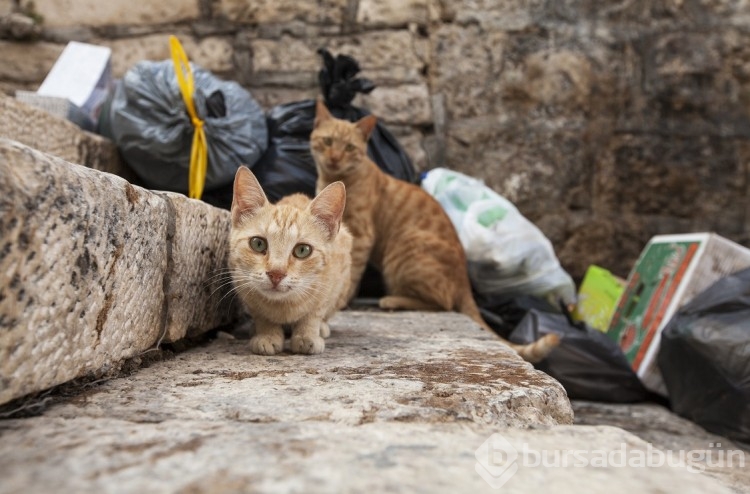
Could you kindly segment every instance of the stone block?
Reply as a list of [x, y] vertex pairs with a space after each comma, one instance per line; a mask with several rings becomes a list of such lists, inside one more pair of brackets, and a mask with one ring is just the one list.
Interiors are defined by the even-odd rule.
[[426, 25], [428, 21], [428, 0], [389, 0], [385, 1], [379, 0], [362, 0], [358, 3], [357, 18], [357, 23], [369, 27], [402, 27], [412, 23], [422, 26]]
[[[113, 40], [101, 40], [93, 42], [112, 48], [112, 63], [113, 77], [120, 78], [137, 63], [144, 60], [161, 61], [171, 59], [169, 44], [169, 34], [157, 34], [151, 35]], [[220, 73], [231, 71], [234, 66], [232, 62], [233, 50], [230, 37], [213, 36], [197, 40], [189, 35], [179, 34], [178, 36], [190, 61], [207, 70]]]
[[380, 119], [387, 124], [397, 124], [417, 126], [423, 126], [430, 125], [432, 121], [429, 92], [426, 84], [420, 85], [379, 86], [372, 92], [367, 95], [362, 96], [361, 100], [364, 106]]
[[[559, 383], [522, 361], [505, 346], [462, 315], [446, 313], [392, 313], [345, 311], [334, 317], [325, 353], [313, 357], [284, 353], [270, 357], [251, 355], [247, 341], [226, 337], [160, 362], [127, 377], [112, 380], [52, 405], [42, 416], [2, 421], [3, 440], [0, 444], [0, 492], [103, 491], [114, 485], [123, 492], [245, 492], [249, 491], [360, 492], [494, 492], [492, 488], [514, 493], [538, 491], [541, 485], [554, 485], [561, 493], [579, 493], [583, 484], [587, 491], [626, 494], [634, 492], [732, 492], [718, 481], [700, 473], [675, 451], [673, 461], [663, 461], [667, 454], [620, 428], [604, 426], [571, 426], [571, 407]], [[646, 455], [663, 454], [660, 464]]]
[[249, 24], [267, 24], [288, 23], [294, 21], [302, 21], [313, 24], [342, 24], [348, 4], [347, 0], [325, 0], [318, 2], [300, 2], [293, 0], [219, 0], [218, 12], [230, 21]]
[[0, 16], [6, 16], [11, 14], [14, 10], [15, 4], [14, 0], [0, 0]]
[[[5, 421], [4, 441], [0, 447], [0, 471], [3, 475], [2, 493], [34, 491], [98, 492], [111, 489], [114, 484], [122, 492], [209, 492], [223, 494], [254, 491], [323, 493], [338, 492], [524, 493], [537, 492], [548, 484], [561, 494], [575, 494], [581, 491], [614, 494], [678, 492], [689, 494], [742, 492], [745, 485], [739, 484], [736, 491], [689, 467], [676, 454], [671, 462], [654, 460], [649, 467], [643, 459], [658, 452], [643, 440], [614, 426], [567, 426], [535, 430], [495, 428], [488, 426], [409, 422], [367, 422], [357, 426], [320, 419], [294, 423], [275, 420], [257, 423], [232, 417], [231, 409], [219, 421], [209, 419], [149, 421], [147, 416], [135, 414], [130, 421], [106, 417], [37, 418]], [[487, 440], [498, 445], [491, 458], [477, 451]], [[495, 468], [492, 474], [479, 475], [483, 464]]]
[[460, 1], [440, 2], [439, 17], [445, 20], [449, 20], [463, 26], [474, 25], [480, 26], [484, 30], [522, 31], [529, 28], [535, 24], [534, 7], [540, 2], [530, 2], [526, 0], [458, 0]]
[[169, 340], [211, 329], [220, 323], [232, 319], [232, 313], [220, 303], [229, 289], [214, 276], [224, 268], [228, 213], [170, 195], [161, 195], [136, 187], [119, 177], [70, 163], [4, 138], [0, 142], [0, 233], [0, 403], [86, 375], [107, 372], [129, 357], [135, 357], [165, 337]]
[[359, 63], [362, 70], [359, 76], [371, 79], [378, 85], [419, 84], [425, 84], [425, 78], [423, 74], [426, 70], [429, 58], [429, 43], [424, 39], [406, 30], [380, 30], [343, 37], [333, 37], [325, 40], [325, 47], [334, 54], [344, 54], [354, 57]]
[[32, 11], [42, 16], [44, 25], [52, 27], [79, 26], [92, 26], [96, 27], [120, 24], [136, 24], [143, 25], [185, 21], [197, 19], [200, 15], [199, 0], [164, 0], [157, 2], [134, 2], [126, 0], [113, 0], [105, 2], [100, 2], [96, 0], [20, 0], [20, 7], [26, 11]]
[[454, 25], [444, 25], [439, 27], [431, 38], [431, 58], [434, 66], [431, 70], [431, 86], [434, 94], [444, 94], [447, 115], [452, 119], [467, 118], [498, 113], [501, 102], [505, 48], [508, 43], [506, 33], [494, 31], [486, 32], [475, 26], [461, 27]]
[[[351, 425], [375, 421], [418, 422], [471, 422], [516, 427], [570, 423], [573, 417], [565, 391], [558, 382], [524, 362], [508, 347], [477, 326], [465, 316], [453, 313], [388, 313], [344, 311], [331, 320], [332, 335], [326, 342], [326, 350], [320, 357], [304, 358], [286, 353], [270, 358], [251, 355], [247, 340], [223, 341], [185, 354], [190, 363], [187, 371], [181, 360], [150, 367], [142, 375], [152, 383], [142, 388], [126, 392], [127, 381], [118, 380], [91, 399], [92, 410], [117, 410], [120, 418], [146, 411], [151, 422], [169, 419], [192, 420], [191, 411], [196, 411], [206, 419], [234, 414], [238, 420], [261, 423], [275, 421], [294, 423], [324, 419]], [[87, 413], [73, 403], [55, 410], [57, 416], [74, 416]], [[161, 396], [158, 404], [146, 396], [151, 394]], [[275, 395], [274, 400], [260, 400], [256, 397]], [[226, 408], [228, 392], [232, 397], [230, 410]], [[183, 403], [180, 407], [169, 406], [166, 402]], [[115, 400], [105, 406], [105, 400]], [[154, 404], [144, 409], [144, 403]]]
[[10, 139], [73, 163], [80, 164], [91, 168], [121, 176], [132, 181], [137, 178], [122, 160], [114, 143], [98, 135], [84, 131], [71, 122], [49, 114], [42, 110], [22, 103], [13, 98], [0, 94], [0, 137]]
[[63, 50], [65, 45], [45, 42], [15, 42], [0, 40], [0, 53], [2, 53], [2, 63], [0, 63], [0, 80], [18, 83], [33, 83], [37, 85], [42, 82]]

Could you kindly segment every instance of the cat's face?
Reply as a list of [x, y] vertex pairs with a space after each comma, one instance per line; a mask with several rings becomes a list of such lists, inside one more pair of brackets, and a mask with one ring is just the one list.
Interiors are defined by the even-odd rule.
[[332, 242], [339, 230], [345, 202], [345, 189], [342, 183], [331, 184], [312, 201], [300, 194], [285, 198], [276, 205], [270, 204], [250, 169], [243, 167], [237, 172], [232, 210], [232, 223], [230, 260], [233, 280], [236, 288], [242, 292], [272, 300], [291, 300], [311, 295], [316, 291], [316, 284], [321, 283], [320, 275], [329, 260]]
[[367, 141], [376, 123], [375, 117], [371, 115], [365, 117], [354, 123], [334, 118], [320, 99], [316, 105], [316, 113], [314, 129], [311, 135], [311, 152], [317, 166], [328, 175], [334, 177], [343, 177], [355, 170], [362, 162], [367, 153]]

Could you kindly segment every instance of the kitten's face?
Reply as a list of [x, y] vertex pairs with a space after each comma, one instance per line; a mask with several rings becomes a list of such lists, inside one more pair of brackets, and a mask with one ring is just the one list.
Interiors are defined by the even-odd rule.
[[367, 140], [376, 122], [375, 117], [368, 116], [354, 123], [332, 117], [323, 103], [319, 100], [316, 107], [316, 115], [314, 129], [311, 135], [311, 152], [317, 166], [328, 175], [333, 177], [344, 176], [354, 171], [363, 160], [367, 153]]
[[[329, 251], [340, 224], [344, 198], [343, 185], [337, 184], [342, 190], [324, 191], [313, 201], [302, 195], [289, 196], [275, 205], [268, 203], [257, 181], [249, 170], [241, 169], [235, 181], [235, 196], [232, 208], [231, 258], [232, 274], [236, 289], [254, 296], [259, 295], [270, 300], [292, 300], [312, 295], [329, 258]], [[341, 211], [337, 210], [338, 202], [342, 202]]]

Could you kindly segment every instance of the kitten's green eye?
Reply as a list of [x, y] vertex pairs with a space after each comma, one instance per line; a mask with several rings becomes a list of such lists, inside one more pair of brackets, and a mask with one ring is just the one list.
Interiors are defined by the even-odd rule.
[[267, 241], [260, 237], [252, 237], [249, 242], [251, 249], [257, 252], [262, 253], [267, 250]]
[[309, 256], [312, 252], [312, 247], [307, 244], [297, 244], [293, 251], [293, 256], [299, 259], [303, 259]]
[[345, 151], [348, 152], [352, 152], [355, 150], [355, 146], [353, 144], [349, 143], [348, 143], [345, 148]]
[[332, 138], [328, 137], [326, 137], [322, 139], [324, 145], [327, 146], [331, 146], [332, 142]]

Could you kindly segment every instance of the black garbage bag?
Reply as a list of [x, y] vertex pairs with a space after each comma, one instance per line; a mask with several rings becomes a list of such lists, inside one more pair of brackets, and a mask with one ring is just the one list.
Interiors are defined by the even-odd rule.
[[[191, 152], [194, 128], [185, 106], [178, 84], [172, 60], [158, 62], [142, 61], [131, 68], [117, 85], [102, 122], [101, 132], [115, 142], [125, 161], [149, 188], [187, 193]], [[243, 164], [252, 166], [266, 150], [268, 138], [264, 111], [248, 92], [235, 82], [221, 80], [206, 70], [191, 64], [195, 84], [194, 101], [198, 118], [203, 119], [208, 151], [208, 162], [204, 192], [231, 185], [237, 169]]]
[[554, 349], [546, 358], [534, 366], [558, 380], [563, 386], [571, 399], [621, 403], [639, 402], [648, 399], [649, 394], [637, 377], [619, 346], [602, 332], [591, 328], [582, 323], [573, 323], [568, 316], [531, 309], [507, 339], [517, 344], [528, 344], [547, 334], [556, 333], [561, 337], [560, 346]]
[[668, 391], [671, 408], [678, 414], [695, 422], [710, 431], [733, 439], [746, 442], [750, 441], [750, 269], [746, 269], [720, 280], [696, 296], [675, 314], [662, 332], [658, 364]]
[[[275, 106], [266, 114], [269, 137], [268, 149], [251, 168], [270, 201], [274, 202], [287, 195], [298, 192], [314, 196], [317, 171], [310, 149], [309, 141], [315, 119], [315, 99], [309, 99]], [[334, 117], [354, 122], [370, 114], [367, 110], [353, 106], [352, 101], [358, 93], [368, 93], [374, 89], [374, 84], [367, 79], [354, 77], [360, 70], [358, 62], [351, 57], [339, 54], [334, 58], [326, 49], [319, 49], [324, 65], [319, 72], [319, 86], [327, 107]], [[397, 178], [411, 182], [415, 182], [416, 174], [410, 159], [396, 139], [379, 121], [368, 140], [368, 156], [384, 171]], [[229, 208], [231, 204], [232, 189], [228, 187], [223, 190], [205, 196], [204, 200], [220, 207]]]
[[560, 313], [560, 309], [552, 305], [547, 299], [533, 295], [523, 294], [512, 295], [508, 294], [490, 294], [474, 292], [475, 300], [485, 321], [499, 336], [508, 339], [510, 335], [530, 310], [535, 309], [542, 312]]

